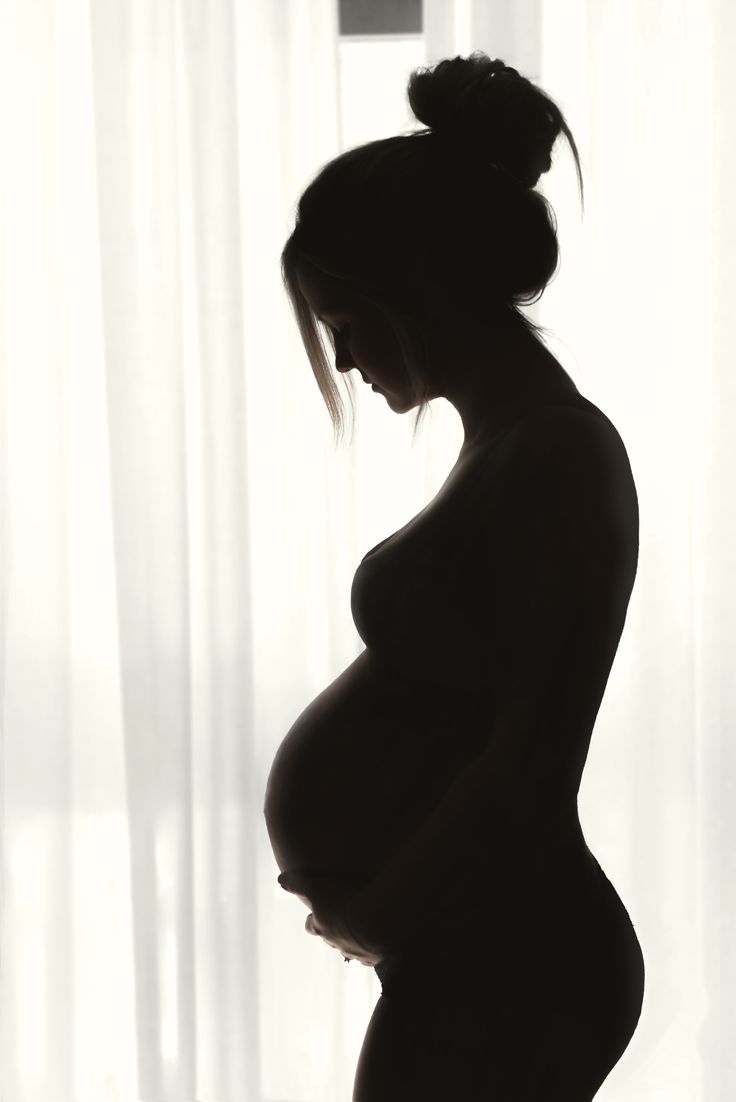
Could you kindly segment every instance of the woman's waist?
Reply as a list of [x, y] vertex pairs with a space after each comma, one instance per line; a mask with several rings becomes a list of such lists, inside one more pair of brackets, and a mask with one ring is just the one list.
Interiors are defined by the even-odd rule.
[[533, 854], [511, 847], [511, 852], [490, 856], [487, 864], [477, 863], [460, 890], [456, 888], [439, 901], [420, 933], [420, 940], [460, 936], [478, 931], [506, 936], [513, 932], [520, 934], [525, 930], [532, 933], [542, 925], [549, 930], [569, 930], [575, 925], [586, 922], [599, 908], [612, 887], [586, 844], [578, 823], [578, 830], [548, 846], [541, 845]]

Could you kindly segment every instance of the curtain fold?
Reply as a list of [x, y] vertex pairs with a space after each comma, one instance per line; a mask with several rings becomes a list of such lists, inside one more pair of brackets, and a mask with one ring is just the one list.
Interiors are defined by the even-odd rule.
[[[181, 0], [0, 2], [0, 685], [2, 809], [0, 912], [0, 1097], [11, 1102], [134, 1101], [342, 1102], [350, 1096], [357, 1054], [380, 987], [371, 970], [351, 967], [302, 929], [306, 912], [279, 888], [262, 815], [265, 783], [275, 751], [297, 714], [363, 649], [348, 612], [351, 575], [364, 551], [422, 507], [444, 479], [459, 442], [454, 420], [435, 410], [413, 455], [409, 427], [361, 397], [355, 445], [334, 453], [331, 430], [283, 292], [278, 262], [299, 194], [325, 161], [356, 142], [403, 129], [378, 117], [382, 67], [375, 67], [375, 114], [354, 126], [345, 97], [353, 63], [341, 54], [334, 0], [284, 4]], [[736, 229], [730, 207], [736, 168], [731, 117], [736, 13], [722, 0], [451, 0], [425, 0], [424, 63], [481, 48], [541, 83], [562, 106], [581, 150], [587, 196], [582, 218], [571, 156], [565, 151], [543, 185], [558, 217], [562, 257], [559, 275], [529, 315], [551, 328], [550, 345], [582, 392], [613, 418], [629, 451], [640, 499], [641, 561], [626, 626], [593, 736], [579, 807], [586, 838], [632, 914], [648, 965], [644, 1010], [635, 1038], [599, 1093], [601, 1102], [724, 1102], [736, 1091], [736, 1062], [725, 1031], [734, 1011], [732, 811], [734, 691], [729, 662], [734, 631], [734, 339], [730, 323]]]
[[[321, 100], [311, 85], [316, 59], [334, 58], [336, 37], [331, 3], [290, 12], [281, 6], [178, 3], [84, 4], [60, 2], [2, 8], [4, 170], [0, 206], [2, 233], [3, 599], [3, 937], [1, 1094], [15, 1099], [260, 1098], [281, 1093], [263, 1084], [260, 923], [274, 910], [276, 869], [262, 837], [264, 764], [285, 720], [270, 700], [280, 687], [273, 655], [294, 630], [294, 616], [281, 617], [271, 640], [253, 615], [259, 588], [279, 587], [277, 576], [260, 583], [252, 558], [277, 560], [284, 518], [269, 526], [270, 499], [284, 483], [268, 454], [287, 440], [294, 343], [272, 334], [289, 326], [277, 258], [288, 227], [288, 175], [314, 156], [323, 130], [323, 159], [335, 153], [335, 66], [322, 63]], [[255, 681], [259, 648], [269, 665], [259, 673], [266, 722], [257, 734]], [[310, 105], [332, 120], [331, 129], [301, 117]], [[276, 1069], [281, 1038], [274, 1034], [268, 1058]]]

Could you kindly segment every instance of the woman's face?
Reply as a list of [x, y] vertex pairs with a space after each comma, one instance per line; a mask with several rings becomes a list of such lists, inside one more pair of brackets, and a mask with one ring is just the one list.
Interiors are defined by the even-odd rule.
[[360, 373], [364, 383], [373, 387], [387, 402], [395, 412], [406, 412], [420, 404], [421, 397], [415, 394], [405, 370], [399, 346], [388, 322], [377, 308], [365, 297], [354, 291], [348, 292], [342, 283], [305, 261], [298, 264], [298, 284], [316, 316], [330, 327], [335, 337], [335, 370], [346, 372], [355, 369]]
[[[451, 300], [447, 293], [435, 287], [427, 290], [421, 327], [425, 348], [422, 370], [429, 381], [428, 398], [444, 397], [460, 414], [468, 447], [504, 418], [507, 405], [537, 399], [543, 395], [578, 392], [573, 381], [546, 346], [529, 333], [525, 326], [511, 314], [492, 322], [474, 320]], [[405, 369], [399, 346], [387, 319], [365, 297], [354, 291], [348, 293], [341, 282], [318, 270], [305, 258], [298, 268], [298, 283], [311, 307], [335, 333], [336, 347], [335, 368], [341, 372], [357, 369], [365, 383], [373, 385], [395, 413], [403, 413], [419, 406], [422, 396], [415, 393]]]

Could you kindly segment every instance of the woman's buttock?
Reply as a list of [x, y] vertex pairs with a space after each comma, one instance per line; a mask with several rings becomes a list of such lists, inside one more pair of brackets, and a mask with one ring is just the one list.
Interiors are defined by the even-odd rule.
[[[644, 986], [644, 965], [640, 946], [622, 901], [596, 861], [599, 889], [597, 905], [588, 900], [585, 924], [573, 919], [567, 927], [557, 921], [564, 910], [557, 900], [539, 901], [540, 915], [521, 924], [489, 920], [484, 927], [476, 907], [464, 923], [459, 915], [454, 938], [432, 947], [422, 956], [415, 953], [384, 961], [375, 968], [383, 986], [360, 1055], [353, 1097], [358, 1102], [412, 1102], [457, 1099], [502, 1099], [512, 1102], [592, 1099], [631, 1041], [641, 1012]], [[545, 924], [544, 914], [556, 916]]]
[[[580, 919], [559, 922], [566, 909], [558, 898], [537, 899], [538, 913], [519, 923], [494, 917], [489, 896], [485, 923], [479, 906], [457, 920], [452, 938], [380, 963], [376, 968], [382, 987], [360, 1055], [353, 1095], [356, 1102], [431, 1102], [435, 1100], [495, 1098], [514, 1102], [591, 1100], [629, 1045], [640, 1017], [644, 987], [644, 964], [639, 943], [622, 901], [593, 857], [598, 892], [585, 896]], [[496, 901], [498, 913], [503, 911], [503, 901]]]
[[644, 968], [640, 945], [623, 902], [591, 853], [594, 887], [570, 899], [570, 883], [544, 884], [539, 891], [529, 890], [525, 910], [520, 911], [517, 901], [505, 900], [490, 889], [482, 891], [473, 906], [465, 909], [433, 939], [422, 937], [411, 950], [375, 966], [386, 998], [418, 1002], [425, 998], [466, 1005], [498, 1006], [507, 1012], [515, 1005], [523, 1012], [529, 1005], [582, 1006], [624, 1033], [638, 1021], [643, 996]]

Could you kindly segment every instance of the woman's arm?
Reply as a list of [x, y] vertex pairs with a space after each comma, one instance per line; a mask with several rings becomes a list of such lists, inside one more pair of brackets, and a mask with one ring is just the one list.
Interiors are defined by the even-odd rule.
[[451, 915], [483, 887], [485, 895], [494, 878], [499, 882], [499, 899], [512, 887], [514, 874], [523, 879], [546, 854], [571, 803], [555, 779], [554, 763], [530, 751], [546, 742], [541, 723], [521, 711], [508, 713], [495, 727], [492, 744], [461, 773], [411, 839], [398, 850], [371, 881], [346, 901], [345, 919], [361, 943], [378, 951], [397, 952], [420, 936], [424, 927]]

